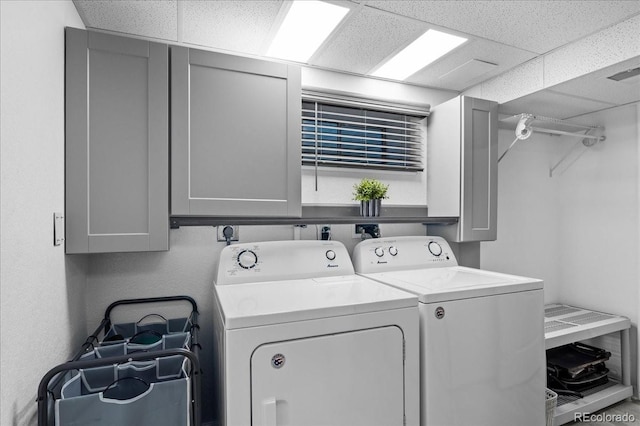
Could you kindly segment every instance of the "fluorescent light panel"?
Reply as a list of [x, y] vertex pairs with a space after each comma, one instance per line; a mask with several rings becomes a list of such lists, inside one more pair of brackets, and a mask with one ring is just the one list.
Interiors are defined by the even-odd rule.
[[467, 38], [460, 37], [430, 29], [370, 75], [397, 80], [404, 80], [416, 72], [460, 45], [467, 41]]
[[348, 8], [320, 1], [306, 1], [296, 1], [292, 4], [267, 53], [268, 56], [305, 63], [314, 53], [335, 28], [348, 12]]

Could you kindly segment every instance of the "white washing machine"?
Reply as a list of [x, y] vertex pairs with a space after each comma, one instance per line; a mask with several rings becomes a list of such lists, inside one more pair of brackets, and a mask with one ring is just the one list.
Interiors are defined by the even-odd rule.
[[418, 296], [420, 317], [421, 411], [421, 425], [426, 426], [539, 426], [545, 424], [545, 371], [543, 282], [540, 280], [496, 273], [459, 266], [447, 242], [440, 237], [398, 237], [367, 240], [360, 243], [354, 248], [353, 261], [356, 272], [364, 276], [410, 292]]
[[221, 252], [214, 289], [214, 318], [218, 415], [222, 425], [233, 426], [328, 426], [398, 426], [419, 424], [419, 323], [416, 296], [355, 274], [348, 252], [342, 243], [335, 241], [284, 241], [238, 244], [225, 247]]

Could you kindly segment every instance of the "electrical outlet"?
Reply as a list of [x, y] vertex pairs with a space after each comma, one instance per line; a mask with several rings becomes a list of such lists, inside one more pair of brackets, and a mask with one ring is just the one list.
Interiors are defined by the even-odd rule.
[[216, 227], [217, 229], [217, 241], [220, 242], [226, 242], [227, 240], [224, 234], [224, 232], [225, 228], [230, 227], [233, 231], [231, 236], [230, 241], [235, 241], [235, 242], [239, 241], [239, 226], [237, 225], [221, 225]]
[[365, 238], [380, 238], [380, 229], [378, 224], [354, 224], [354, 230], [353, 239], [363, 239], [363, 230], [364, 232]]
[[320, 239], [323, 240], [330, 240], [331, 238], [331, 227], [330, 225], [326, 225], [321, 227]]

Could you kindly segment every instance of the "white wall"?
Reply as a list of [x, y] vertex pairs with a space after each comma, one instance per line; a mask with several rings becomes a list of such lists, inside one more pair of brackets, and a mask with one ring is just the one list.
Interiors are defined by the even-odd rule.
[[[498, 166], [498, 212], [497, 241], [481, 243], [481, 268], [501, 272], [533, 277], [543, 279], [545, 283], [545, 303], [558, 300], [560, 292], [560, 266], [558, 246], [558, 233], [560, 204], [558, 200], [557, 181], [549, 177], [549, 169], [563, 147], [557, 137], [534, 134], [528, 139], [518, 142], [504, 157]], [[515, 138], [515, 132], [508, 130], [499, 130], [499, 154], [503, 153]]]
[[638, 144], [636, 104], [609, 110], [583, 117], [605, 125], [606, 141], [589, 149], [563, 173], [558, 178], [561, 202], [560, 209], [559, 247], [562, 254], [561, 287], [560, 300], [593, 309], [613, 312], [627, 316], [636, 324], [638, 323], [638, 277], [637, 263], [640, 256], [638, 234], [640, 215], [638, 209]]
[[0, 188], [1, 198], [0, 221], [0, 258], [1, 396], [0, 425], [35, 425], [37, 386], [43, 374], [57, 364], [66, 361], [84, 340], [86, 327], [84, 308], [85, 262], [82, 257], [65, 257], [63, 246], [53, 247], [53, 212], [64, 212], [64, 25], [84, 27], [71, 1], [0, 1], [1, 28], [0, 69], [1, 82], [0, 143]]
[[[545, 280], [545, 301], [570, 304], [629, 317], [637, 334], [640, 306], [638, 259], [640, 255], [639, 164], [638, 105], [627, 105], [580, 117], [583, 123], [605, 126], [606, 141], [585, 149], [576, 138], [534, 135], [518, 145], [505, 156], [499, 167], [498, 241], [482, 243], [481, 264], [483, 268], [538, 277]], [[500, 131], [500, 145], [503, 150], [513, 139], [513, 132]], [[568, 159], [549, 177], [549, 169], [568, 151]], [[633, 337], [631, 350], [637, 358], [639, 339]], [[632, 372], [634, 383], [638, 383], [638, 369]], [[631, 365], [639, 365], [636, 357]]]
[[639, 245], [640, 213], [638, 209], [639, 197], [639, 149], [637, 104], [613, 109], [583, 117], [602, 123], [606, 128], [606, 141], [589, 150], [564, 172], [561, 178], [560, 195], [563, 201], [561, 208], [560, 247], [562, 255], [561, 287], [560, 300], [567, 303], [630, 317], [634, 330], [631, 341], [633, 355], [632, 374], [636, 396], [640, 395], [638, 386], [640, 382], [638, 324], [640, 317], [640, 275], [638, 269], [640, 254]]

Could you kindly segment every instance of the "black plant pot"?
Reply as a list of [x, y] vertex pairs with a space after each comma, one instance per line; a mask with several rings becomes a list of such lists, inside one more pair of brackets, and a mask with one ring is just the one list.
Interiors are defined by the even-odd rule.
[[375, 200], [361, 201], [360, 204], [360, 212], [361, 216], [368, 217], [373, 217], [380, 216], [381, 208], [381, 199], [373, 199]]

